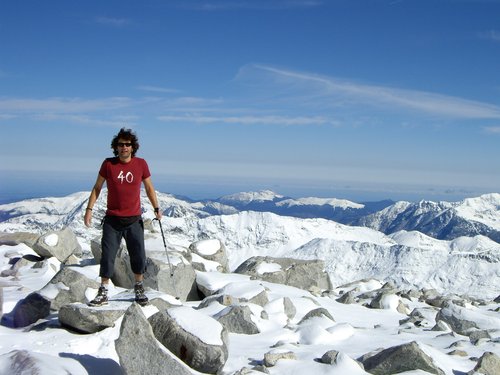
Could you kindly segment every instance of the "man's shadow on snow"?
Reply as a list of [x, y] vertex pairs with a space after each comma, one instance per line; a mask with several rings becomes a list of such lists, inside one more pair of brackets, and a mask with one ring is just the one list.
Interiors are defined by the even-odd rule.
[[118, 363], [111, 359], [107, 358], [100, 358], [94, 357], [90, 355], [81, 355], [73, 353], [60, 353], [59, 356], [65, 358], [69, 358], [73, 359], [77, 361], [84, 367], [88, 374], [119, 375], [123, 375], [124, 373], [122, 369]]

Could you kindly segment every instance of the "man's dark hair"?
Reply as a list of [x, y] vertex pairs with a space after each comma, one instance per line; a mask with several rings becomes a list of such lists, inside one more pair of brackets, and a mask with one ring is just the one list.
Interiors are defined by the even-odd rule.
[[111, 143], [111, 147], [115, 156], [118, 156], [118, 150], [117, 152], [119, 138], [120, 139], [131, 142], [132, 144], [132, 156], [136, 156], [135, 155], [140, 146], [138, 141], [138, 137], [137, 136], [131, 129], [121, 128], [118, 134], [114, 136], [114, 137]]

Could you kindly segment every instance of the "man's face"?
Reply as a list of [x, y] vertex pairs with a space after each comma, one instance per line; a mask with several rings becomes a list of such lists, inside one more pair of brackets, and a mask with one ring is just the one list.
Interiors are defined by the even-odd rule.
[[119, 138], [117, 145], [118, 156], [122, 159], [126, 159], [131, 157], [133, 149], [130, 141], [125, 139]]

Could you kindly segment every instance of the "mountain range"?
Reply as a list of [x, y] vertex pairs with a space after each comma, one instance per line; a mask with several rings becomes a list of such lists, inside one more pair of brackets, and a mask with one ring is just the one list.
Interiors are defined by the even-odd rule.
[[[293, 199], [268, 191], [233, 194], [214, 200], [195, 201], [165, 193], [158, 193], [161, 208], [165, 214], [163, 223], [169, 247], [182, 246], [187, 247], [194, 241], [210, 238], [219, 238], [228, 249], [230, 268], [234, 269], [245, 260], [254, 255], [263, 255], [324, 260], [334, 285], [370, 278], [393, 281], [399, 285], [436, 289], [442, 292], [494, 298], [499, 294], [500, 276], [497, 271], [500, 260], [500, 244], [497, 239], [500, 228], [500, 194], [493, 193], [457, 202], [390, 202], [358, 203], [336, 199], [310, 198]], [[92, 239], [100, 235], [100, 221], [105, 213], [106, 190], [94, 207], [94, 221], [92, 229], [84, 227], [82, 219], [89, 193], [81, 192], [64, 197], [26, 200], [0, 206], [0, 232], [45, 232], [68, 226], [76, 233], [87, 251]], [[145, 220], [154, 218], [152, 208], [146, 203], [143, 208]], [[162, 247], [150, 242], [149, 249], [161, 251]], [[338, 219], [325, 218], [329, 212]], [[155, 223], [150, 223], [150, 229], [154, 231]], [[143, 192], [143, 203], [148, 200]]]
[[[414, 202], [385, 200], [376, 202], [366, 202], [358, 203], [343, 199], [310, 197], [304, 198], [293, 198], [284, 196], [268, 190], [256, 192], [245, 192], [223, 196], [217, 199], [195, 201], [188, 198], [159, 193], [159, 199], [165, 215], [172, 217], [194, 216], [201, 218], [213, 215], [229, 215], [244, 211], [269, 212], [282, 216], [301, 218], [323, 218], [347, 225], [368, 227], [389, 234], [403, 230], [420, 232], [436, 239], [450, 240], [463, 236], [470, 236], [482, 235], [500, 243], [500, 193], [487, 194], [457, 202], [442, 202], [424, 201]], [[64, 224], [71, 222], [73, 216], [88, 197], [87, 191], [65, 197], [53, 198], [31, 199], [8, 204], [0, 205], [0, 222], [19, 222], [19, 220], [36, 225], [36, 217], [42, 214], [51, 214], [51, 225], [60, 218]]]

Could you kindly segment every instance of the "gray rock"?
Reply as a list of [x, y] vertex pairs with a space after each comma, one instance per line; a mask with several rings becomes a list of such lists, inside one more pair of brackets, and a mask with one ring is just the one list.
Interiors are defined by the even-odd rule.
[[325, 317], [335, 322], [334, 318], [331, 315], [325, 308], [318, 308], [308, 312], [301, 320], [298, 324], [301, 324], [310, 319], [314, 317]]
[[265, 352], [264, 359], [264, 365], [267, 367], [272, 367], [276, 365], [279, 360], [283, 359], [292, 360], [296, 360], [297, 358], [294, 352], [290, 351], [282, 352], [284, 351], [274, 351], [266, 353]]
[[[329, 276], [325, 271], [324, 261], [318, 260], [301, 260], [289, 258], [277, 258], [256, 256], [248, 259], [239, 266], [234, 273], [246, 274], [254, 278], [274, 283], [278, 283], [293, 286], [305, 290], [332, 289], [332, 285]], [[272, 272], [260, 272], [260, 266], [267, 263], [279, 265], [279, 270]]]
[[230, 295], [235, 298], [240, 302], [247, 302], [256, 304], [260, 306], [266, 305], [269, 301], [265, 287], [259, 282], [254, 280], [247, 281], [233, 282], [228, 284], [218, 291], [218, 294]]
[[99, 287], [99, 283], [86, 277], [86, 276], [76, 270], [78, 267], [65, 267], [57, 273], [47, 285], [40, 290], [30, 294], [25, 298], [18, 302], [12, 311], [2, 317], [2, 324], [17, 327], [24, 327], [48, 316], [51, 311], [57, 311], [63, 306], [70, 303], [86, 301], [86, 292], [88, 288], [97, 289]]
[[472, 332], [477, 330], [492, 329], [496, 329], [500, 328], [500, 320], [497, 320], [496, 326], [486, 326], [487, 323], [482, 323], [478, 321], [474, 321], [472, 318], [468, 318], [468, 309], [457, 305], [451, 302], [446, 302], [436, 316], [436, 321], [443, 321], [449, 325], [453, 331], [459, 334], [467, 336]]
[[120, 364], [125, 373], [129, 375], [143, 374], [164, 375], [191, 375], [193, 372], [161, 344], [156, 340], [153, 330], [138, 304], [133, 303], [126, 311], [120, 329], [120, 335], [115, 342], [115, 347], [120, 360]]
[[345, 304], [352, 304], [356, 303], [355, 293], [352, 291], [350, 291], [343, 294], [338, 298], [336, 300], [337, 302]]
[[393, 374], [407, 371], [420, 370], [439, 375], [445, 375], [445, 372], [438, 367], [434, 362], [432, 358], [425, 354], [416, 342], [413, 342], [393, 347], [383, 350], [377, 354], [367, 358], [362, 362], [366, 371], [373, 374], [380, 375]]
[[18, 232], [16, 233], [0, 233], [0, 245], [14, 246], [22, 243], [26, 245], [31, 248], [33, 248], [35, 244], [41, 235], [33, 233], [27, 232]]
[[15, 328], [24, 327], [34, 323], [40, 319], [46, 318], [50, 313], [51, 301], [42, 296], [38, 292], [33, 292], [23, 299], [19, 301], [11, 312], [2, 316], [2, 325]]
[[[345, 360], [345, 354], [342, 353], [335, 350], [331, 350], [327, 352], [318, 360], [322, 363], [332, 365], [337, 363], [337, 361], [342, 360], [341, 358], [343, 355]], [[351, 360], [355, 363], [362, 369], [364, 370], [363, 364], [358, 361], [357, 361], [350, 358], [348, 359]]]
[[451, 331], [451, 327], [445, 322], [441, 320], [439, 322], [438, 320], [434, 326], [431, 330], [434, 331], [442, 331], [444, 332]]
[[197, 309], [201, 309], [206, 307], [210, 305], [211, 303], [216, 302], [220, 303], [222, 305], [226, 306], [230, 306], [239, 302], [240, 301], [236, 298], [232, 297], [231, 295], [221, 294], [215, 294], [217, 295], [212, 295], [205, 298], [202, 301], [198, 306]]
[[58, 319], [62, 326], [70, 328], [78, 332], [85, 333], [94, 333], [110, 327], [114, 327], [116, 322], [124, 313], [126, 309], [120, 308], [101, 307], [97, 308], [90, 307], [84, 304], [69, 304], [61, 307], [58, 314]]
[[[81, 246], [78, 241], [76, 236], [72, 230], [68, 227], [67, 227], [59, 231], [49, 232], [39, 237], [35, 244], [32, 246], [34, 251], [41, 256], [49, 258], [50, 257], [56, 257], [60, 262], [64, 263], [69, 256], [73, 254], [81, 254], [82, 250]], [[56, 244], [54, 245], [48, 243], [52, 237], [58, 240]]]
[[380, 309], [384, 308], [383, 304], [383, 300], [384, 298], [395, 294], [394, 292], [389, 290], [389, 291], [382, 289], [378, 291], [373, 299], [369, 304], [370, 308]]
[[500, 357], [492, 352], [485, 352], [481, 357], [478, 362], [474, 369], [469, 372], [468, 375], [474, 375], [478, 374], [489, 375], [500, 375]]
[[[218, 322], [214, 319], [201, 313], [194, 309], [187, 307], [174, 307], [165, 311], [161, 311], [151, 316], [148, 320], [152, 327], [155, 337], [168, 349], [189, 366], [198, 371], [213, 374], [220, 372], [228, 357], [227, 338], [227, 330]], [[201, 338], [190, 332], [178, 321], [180, 317], [189, 321], [189, 324], [193, 324], [202, 325], [214, 333], [208, 341], [206, 338]]]
[[428, 307], [424, 307], [420, 308], [415, 308], [410, 314], [408, 318], [399, 321], [400, 325], [408, 323], [414, 324], [415, 326], [422, 327], [433, 327], [435, 324], [435, 319], [437, 312], [436, 308]]
[[284, 312], [288, 319], [292, 319], [295, 317], [296, 313], [296, 308], [293, 303], [289, 297], [284, 297], [283, 300], [284, 308]]
[[335, 350], [331, 350], [323, 354], [323, 355], [320, 360], [321, 363], [330, 364], [335, 364], [338, 356], [339, 352]]
[[173, 254], [175, 255], [170, 257], [172, 268], [170, 268], [169, 264], [163, 260], [150, 257], [147, 262], [147, 269], [144, 275], [144, 285], [151, 288], [174, 296], [182, 301], [199, 299], [197, 290], [196, 279], [196, 274], [193, 266], [186, 261], [184, 257]]
[[469, 338], [472, 344], [476, 345], [478, 344], [480, 340], [485, 339], [489, 340], [489, 339], [493, 338], [488, 330], [473, 330], [475, 331], [471, 331], [469, 335]]
[[214, 316], [215, 319], [225, 327], [228, 331], [233, 333], [248, 334], [248, 335], [260, 333], [260, 331], [256, 324], [251, 320], [252, 312], [248, 306], [242, 306], [237, 305], [233, 306], [230, 306], [226, 308], [219, 313]]
[[59, 310], [64, 305], [76, 302], [82, 302], [87, 301], [86, 293], [87, 289], [98, 289], [100, 285], [97, 281], [90, 279], [80, 272], [78, 271], [79, 267], [69, 266], [61, 269], [52, 279], [49, 283], [38, 292], [40, 294], [51, 301], [51, 310]]
[[453, 355], [463, 357], [467, 357], [468, 355], [468, 353], [463, 350], [453, 350], [446, 354], [451, 355]]

